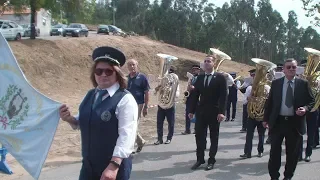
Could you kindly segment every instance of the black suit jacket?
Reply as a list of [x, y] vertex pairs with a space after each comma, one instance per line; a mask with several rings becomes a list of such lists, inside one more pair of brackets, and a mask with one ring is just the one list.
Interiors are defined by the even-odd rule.
[[[282, 97], [283, 86], [284, 80], [285, 77], [274, 80], [272, 83], [268, 99], [265, 104], [264, 121], [268, 123], [270, 129], [272, 132], [272, 129], [276, 123], [279, 115], [282, 101], [283, 100], [281, 99], [286, 97]], [[294, 107], [294, 111], [296, 111], [299, 107], [303, 107], [308, 111], [309, 111], [313, 108], [314, 104], [314, 97], [310, 87], [308, 81], [304, 80], [300, 78], [296, 77], [295, 79], [294, 90], [294, 101], [293, 105]], [[303, 116], [299, 116], [295, 114], [294, 116], [294, 120], [292, 120], [293, 126], [297, 129], [299, 133], [304, 134], [305, 134], [306, 130], [306, 126], [305, 115]]]
[[[228, 92], [226, 79], [223, 74], [215, 72], [212, 76], [211, 80], [208, 87], [204, 88], [204, 83], [205, 75], [201, 74], [198, 76], [194, 86], [195, 87], [191, 97], [190, 112], [194, 114], [197, 108], [197, 113], [205, 113], [206, 115], [210, 115], [225, 114], [226, 104]], [[200, 101], [199, 99], [200, 96]]]

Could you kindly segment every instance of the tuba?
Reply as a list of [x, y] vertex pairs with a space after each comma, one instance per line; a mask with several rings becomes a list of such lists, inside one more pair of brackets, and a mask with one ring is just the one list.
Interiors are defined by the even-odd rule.
[[262, 121], [264, 113], [264, 106], [266, 101], [268, 97], [268, 93], [265, 89], [265, 85], [269, 85], [272, 83], [271, 82], [268, 76], [268, 72], [277, 67], [276, 64], [266, 60], [256, 58], [252, 58], [251, 60], [256, 63], [256, 69], [255, 76], [253, 80], [251, 94], [249, 99], [248, 100], [247, 108], [248, 114], [249, 117], [255, 119], [259, 121]]
[[308, 57], [306, 66], [302, 75], [301, 76], [301, 77], [309, 82], [311, 89], [315, 97], [315, 104], [311, 111], [312, 112], [316, 111], [318, 108], [320, 104], [320, 87], [319, 89], [320, 81], [320, 71], [317, 71], [317, 69], [320, 63], [320, 51], [310, 48], [304, 48], [308, 53]]
[[223, 52], [215, 48], [210, 48], [210, 51], [214, 54], [216, 54], [218, 58], [217, 59], [214, 65], [214, 70], [217, 72], [219, 72], [223, 74], [226, 78], [227, 82], [227, 86], [232, 86], [234, 84], [234, 80], [230, 74], [223, 71], [219, 70], [220, 65], [226, 60], [231, 60], [231, 57]]
[[155, 93], [158, 94], [158, 105], [163, 109], [168, 109], [172, 107], [174, 105], [175, 101], [176, 92], [178, 87], [179, 79], [177, 75], [173, 73], [169, 74], [169, 70], [170, 66], [172, 60], [176, 60], [179, 58], [165, 54], [157, 54], [160, 58], [160, 73], [159, 80], [160, 78], [160, 83], [156, 89]]

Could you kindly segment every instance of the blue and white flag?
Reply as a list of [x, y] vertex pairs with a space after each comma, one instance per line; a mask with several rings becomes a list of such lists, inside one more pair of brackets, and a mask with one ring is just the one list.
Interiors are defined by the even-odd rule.
[[59, 121], [59, 111], [60, 103], [50, 99], [33, 88], [26, 78], [19, 66], [6, 40], [0, 32], [0, 142], [8, 151], [24, 168], [34, 179], [38, 179], [42, 168], [53, 140]]

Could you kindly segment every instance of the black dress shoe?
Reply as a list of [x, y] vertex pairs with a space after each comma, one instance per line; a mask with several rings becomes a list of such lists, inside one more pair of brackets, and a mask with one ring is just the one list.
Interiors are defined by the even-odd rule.
[[146, 143], [145, 141], [141, 146], [138, 147], [136, 151], [137, 153], [141, 152], [141, 151], [143, 147]]
[[263, 157], [263, 153], [259, 152], [257, 156], [260, 158]]
[[282, 180], [291, 180], [291, 178], [285, 178]]
[[185, 131], [180, 134], [185, 135], [191, 134], [191, 132], [189, 131]]
[[198, 161], [190, 168], [193, 170], [197, 169], [199, 167], [206, 162], [204, 161]]
[[207, 163], [209, 164], [207, 165], [205, 170], [208, 171], [208, 170], [212, 170], [214, 166], [215, 165], [211, 163]]
[[249, 154], [244, 154], [239, 156], [242, 158], [246, 158], [245, 159], [247, 158], [251, 158], [251, 155]]
[[230, 120], [229, 118], [226, 118], [225, 122], [226, 120], [226, 122]]
[[310, 162], [311, 161], [311, 157], [310, 156], [306, 156], [304, 160], [306, 162]]
[[171, 142], [171, 140], [166, 140], [165, 144], [170, 144]]
[[235, 118], [232, 118], [231, 121], [235, 121]]
[[270, 144], [271, 143], [271, 139], [268, 137], [266, 141], [266, 144]]
[[160, 140], [157, 141], [153, 144], [156, 145], [163, 144], [163, 141], [158, 141]]
[[247, 129], [243, 128], [239, 131], [242, 132], [246, 132], [246, 130]]

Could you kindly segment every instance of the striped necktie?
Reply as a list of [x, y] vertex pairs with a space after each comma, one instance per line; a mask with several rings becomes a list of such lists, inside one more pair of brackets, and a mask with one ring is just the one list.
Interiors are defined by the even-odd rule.
[[99, 90], [98, 93], [98, 97], [95, 101], [93, 107], [94, 110], [100, 103], [101, 105], [102, 99], [102, 97], [106, 95], [107, 93], [108, 95], [108, 91], [106, 90]]

